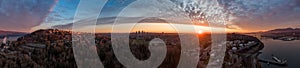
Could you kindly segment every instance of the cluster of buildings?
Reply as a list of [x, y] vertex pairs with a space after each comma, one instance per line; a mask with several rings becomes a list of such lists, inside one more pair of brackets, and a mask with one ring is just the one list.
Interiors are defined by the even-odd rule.
[[[67, 64], [71, 66], [75, 64], [75, 62], [65, 63], [67, 62], [62, 60], [74, 61], [72, 49], [72, 42], [77, 41], [82, 44], [91, 42], [87, 38], [92, 34], [86, 33], [80, 33], [76, 34], [72, 36], [72, 32], [68, 31], [63, 31], [52, 29], [47, 30], [43, 30], [37, 31], [25, 36], [18, 39], [18, 43], [25, 43], [27, 44], [22, 44], [20, 48], [22, 52], [31, 53], [28, 55], [32, 58], [38, 59], [35, 61], [45, 62], [39, 59], [43, 59], [54, 60], [50, 62], [58, 62]], [[155, 38], [161, 39], [167, 47], [167, 54], [165, 60], [162, 64], [162, 67], [174, 66], [175, 68], [178, 63], [180, 58], [181, 48], [181, 42], [178, 34], [166, 33], [151, 33], [144, 31], [137, 31], [134, 33], [130, 33], [129, 38], [130, 47], [135, 57], [146, 60], [150, 55], [148, 51], [149, 42]], [[97, 48], [98, 53], [104, 65], [109, 66], [117, 67], [118, 68], [123, 67], [118, 61], [114, 55], [112, 47], [112, 42], [109, 34], [95, 34], [96, 36], [95, 41]], [[255, 41], [235, 40], [227, 41], [227, 51], [229, 57], [230, 63], [234, 65], [236, 63], [241, 63], [243, 59], [241, 58], [239, 53], [245, 53], [249, 51], [255, 47], [260, 43]], [[199, 66], [203, 65], [208, 62], [210, 55], [211, 48], [210, 43], [209, 39], [205, 40], [206, 41], [201, 42], [202, 46], [200, 50], [189, 50], [182, 53], [187, 53], [190, 55], [197, 55], [195, 51], [201, 51], [200, 56]], [[1, 45], [1, 49], [5, 49], [9, 44], [7, 38], [3, 38]], [[250, 39], [247, 37], [237, 37], [233, 36], [230, 38], [236, 39], [245, 38]], [[77, 35], [78, 35], [78, 39], [71, 38]], [[128, 41], [128, 40], [120, 40], [120, 42]], [[209, 47], [202, 47], [207, 45]], [[86, 54], [83, 51], [82, 54]], [[59, 66], [58, 64], [53, 66]], [[5, 46], [6, 47], [2, 47], [2, 45]], [[90, 49], [95, 49], [94, 47]], [[240, 65], [235, 65], [238, 66]]]
[[250, 48], [250, 47], [257, 46], [258, 43], [254, 41], [249, 41], [239, 40], [236, 40], [232, 41], [227, 41], [227, 48], [231, 49], [230, 50], [230, 51], [234, 51], [234, 52], [246, 50]]
[[249, 67], [251, 68], [256, 67], [260, 67], [259, 62], [257, 57], [260, 53], [259, 51], [263, 48], [263, 44], [261, 44], [261, 42], [256, 41], [252, 40], [248, 40], [246, 39], [240, 40], [237, 39], [233, 40], [227, 41], [226, 47], [227, 45], [227, 53], [226, 51], [227, 56], [225, 57], [226, 58], [224, 59], [228, 61], [225, 61], [225, 65], [223, 66], [232, 67]]

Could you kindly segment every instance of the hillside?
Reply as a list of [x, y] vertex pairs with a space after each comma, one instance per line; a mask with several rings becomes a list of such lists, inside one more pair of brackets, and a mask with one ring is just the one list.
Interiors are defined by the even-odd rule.
[[[70, 68], [76, 68], [77, 66], [75, 60], [72, 45], [72, 32], [53, 29], [48, 29], [44, 30], [39, 30], [26, 35], [20, 38], [16, 41], [11, 42], [10, 47], [0, 52], [0, 67], [7, 67], [28, 68], [26, 67], [35, 68], [56, 68], [54, 67], [63, 68], [67, 67]], [[234, 68], [253, 67], [260, 67], [260, 64], [256, 61], [248, 59], [255, 59], [258, 57], [253, 53], [257, 53], [262, 47], [261, 42], [254, 37], [244, 35], [236, 34], [228, 34], [227, 40], [228, 40], [226, 55], [224, 61], [224, 68], [229, 68], [236, 67]], [[168, 34], [164, 35], [156, 34], [152, 34], [141, 36], [135, 34], [131, 34], [130, 41], [130, 47], [134, 56], [139, 59], [143, 60], [147, 59], [150, 55], [148, 48], [149, 44], [148, 44], [151, 39], [158, 37], [165, 41], [167, 48], [167, 54], [165, 59], [159, 68], [170, 68], [176, 67], [179, 62], [181, 46], [180, 45], [180, 39], [177, 34]], [[117, 59], [114, 54], [113, 50], [111, 46], [110, 36], [106, 36], [105, 34], [96, 34], [95, 42], [97, 48], [97, 52], [102, 62], [105, 67], [118, 68], [125, 68]], [[210, 35], [205, 35], [206, 39], [198, 40], [203, 43], [200, 44], [201, 50], [198, 68], [205, 68], [208, 62], [211, 49], [211, 44]], [[246, 45], [242, 47], [235, 45], [240, 44]], [[239, 49], [237, 50], [232, 50], [233, 46]], [[89, 42], [86, 40], [81, 40], [80, 42]], [[239, 59], [242, 57], [249, 57], [246, 59]], [[241, 54], [252, 54], [250, 55], [243, 55]], [[232, 61], [234, 60], [238, 60], [238, 62]], [[80, 38], [86, 38], [81, 36]], [[208, 47], [202, 47], [206, 45]], [[241, 63], [246, 62], [248, 63]]]
[[285, 28], [281, 29], [276, 29], [268, 31], [261, 33], [262, 38], [263, 37], [266, 37], [280, 40], [289, 41], [296, 40], [300, 40], [300, 28]]

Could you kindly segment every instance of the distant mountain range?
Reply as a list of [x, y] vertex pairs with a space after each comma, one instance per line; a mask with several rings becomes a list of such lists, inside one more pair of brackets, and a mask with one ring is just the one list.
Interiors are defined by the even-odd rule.
[[279, 29], [275, 29], [263, 32], [259, 32], [247, 33], [250, 34], [260, 34], [262, 38], [263, 37], [267, 37], [271, 38], [276, 39], [287, 41], [298, 40], [300, 40], [300, 28], [283, 28]]
[[246, 33], [249, 34], [271, 34], [284, 33], [300, 33], [300, 28], [278, 28], [280, 29], [276, 29], [265, 31], [256, 32]]
[[9, 37], [16, 36], [20, 36], [28, 34], [28, 33], [23, 32], [9, 31], [0, 30], [0, 38], [3, 38], [5, 36], [11, 36]]
[[270, 30], [263, 33], [300, 33], [300, 28], [283, 28], [282, 29], [278, 29]]

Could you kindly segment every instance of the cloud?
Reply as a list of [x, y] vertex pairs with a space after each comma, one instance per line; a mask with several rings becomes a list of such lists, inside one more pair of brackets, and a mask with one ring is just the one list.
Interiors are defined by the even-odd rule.
[[[105, 18], [100, 18], [96, 19], [99, 21], [97, 21], [97, 25], [106, 24], [113, 24], [115, 19], [117, 18], [115, 17], [103, 17]], [[68, 24], [63, 24], [52, 26], [51, 27], [51, 28], [56, 29], [72, 29], [73, 23], [66, 23]], [[86, 26], [91, 26], [89, 25], [93, 22], [89, 22], [92, 21], [88, 18], [84, 19], [80, 20], [75, 22], [79, 24], [77, 25]], [[122, 17], [123, 20], [125, 17]]]
[[5, 30], [13, 30], [24, 31], [28, 31], [33, 27], [41, 24], [49, 12], [51, 12], [53, 7], [57, 1], [58, 0], [0, 0], [0, 29]]
[[[231, 16], [227, 17], [224, 18], [235, 18], [231, 21], [234, 23], [225, 26], [229, 29], [234, 29], [259, 30], [269, 28], [275, 28], [279, 26], [279, 25], [286, 24], [286, 26], [293, 25], [295, 25], [295, 23], [291, 23], [291, 21], [299, 23], [300, 19], [296, 19], [300, 17], [299, 11], [300, 13], [300, 0], [218, 0], [218, 1], [223, 9]], [[102, 21], [97, 23], [97, 25], [107, 24], [111, 24], [115, 21], [115, 16], [119, 14], [119, 12], [131, 2], [126, 0], [125, 3], [117, 1], [109, 0], [108, 4], [104, 7], [101, 13], [100, 17], [104, 17], [100, 19], [97, 20]], [[142, 11], [149, 11], [150, 9], [141, 10], [145, 4], [141, 4], [143, 5], [137, 5], [139, 6], [133, 8], [132, 12], [129, 17], [141, 17], [146, 15], [145, 12], [141, 12]], [[69, 24], [66, 23], [61, 25], [53, 26], [53, 28], [68, 28], [72, 27], [72, 23], [68, 22]], [[177, 5], [183, 5], [180, 2], [191, 1], [195, 1], [193, 0], [172, 0], [170, 1], [174, 1]], [[87, 26], [84, 24], [89, 24], [85, 22], [90, 21], [87, 19], [81, 19], [83, 20], [77, 22], [84, 22], [80, 25]], [[174, 9], [173, 7], [171, 8], [159, 8], [159, 7], [156, 9]], [[166, 10], [161, 12], [172, 12]], [[126, 19], [130, 20], [130, 18], [120, 18], [122, 19]], [[147, 22], [151, 22], [151, 20], [147, 20]], [[177, 2], [175, 1], [179, 1], [179, 3], [177, 4]], [[140, 12], [134, 12], [136, 11], [140, 11]], [[201, 12], [196, 12], [199, 13], [203, 13]], [[206, 7], [204, 6], [204, 8], [208, 8]], [[198, 6], [193, 6], [196, 7]], [[168, 13], [163, 13], [166, 14]]]
[[298, 24], [300, 20], [298, 19], [296, 19], [300, 17], [299, 11], [300, 5], [300, 1], [298, 0], [220, 0], [220, 2], [225, 9], [233, 16], [237, 19], [232, 20], [234, 23], [234, 25], [237, 25], [244, 29], [251, 30], [259, 30], [272, 29], [280, 27], [285, 27], [281, 25], [284, 25], [287, 27], [296, 24], [292, 22], [298, 22]]
[[[184, 10], [187, 11], [195, 17], [194, 19], [204, 20], [205, 21], [209, 15], [206, 15], [210, 13], [202, 10], [211, 9], [208, 7], [213, 7], [217, 4], [221, 6], [220, 7], [223, 13], [217, 13], [213, 14], [213, 18], [216, 18], [221, 17], [221, 21], [223, 17], [226, 20], [231, 21], [234, 23], [231, 25], [226, 25], [228, 26], [226, 27], [233, 27], [232, 25], [235, 25], [239, 26], [244, 29], [258, 29], [275, 28], [280, 25], [283, 24], [293, 25], [295, 24], [289, 22], [294, 21], [300, 21], [298, 18], [300, 17], [300, 1], [298, 0], [216, 0], [219, 2], [209, 2], [207, 6], [207, 4], [199, 4], [208, 0], [171, 0], [180, 6], [185, 7]], [[213, 10], [213, 11], [217, 11], [217, 9], [213, 9]], [[224, 17], [221, 16], [224, 15]]]
[[[167, 21], [159, 18], [153, 17], [146, 18], [140, 17], [118, 17], [118, 19], [123, 21], [122, 22], [118, 24], [122, 24], [135, 23], [133, 22], [131, 22], [131, 20], [135, 20], [140, 19], [142, 20], [135, 22], [137, 23], [168, 23]], [[102, 18], [98, 18], [97, 21], [96, 25], [102, 25], [109, 24], [113, 24], [117, 18], [117, 17], [104, 17]], [[72, 27], [73, 23], [67, 23], [69, 24], [57, 25], [51, 27], [51, 28], [56, 29], [72, 29]], [[80, 24], [77, 25], [86, 26], [92, 26], [89, 24], [91, 24], [90, 20], [91, 21], [88, 17], [87, 19], [83, 19], [79, 21], [75, 22]]]
[[[48, 23], [57, 24], [65, 24], [70, 23], [71, 20], [72, 22], [75, 15], [76, 15], [76, 11], [79, 3], [80, 3], [80, 0], [60, 0], [54, 8], [53, 13], [52, 11], [46, 19], [48, 19], [43, 23]], [[102, 10], [100, 16], [101, 17], [110, 17], [117, 16], [120, 11], [129, 4], [136, 0], [108, 0], [104, 7], [102, 8], [106, 10]], [[100, 4], [99, 3], [93, 2], [88, 2], [91, 4], [81, 4], [82, 6], [86, 6], [86, 8], [91, 8], [91, 6], [95, 6]], [[91, 12], [94, 10], [80, 10], [81, 12], [85, 12], [88, 14], [85, 16], [79, 17], [85, 19], [86, 16], [87, 18], [89, 14], [97, 13], [95, 12]], [[104, 3], [105, 0], [103, 0]]]
[[139, 23], [169, 23], [167, 21], [159, 18], [153, 17], [149, 17], [151, 18], [146, 18], [140, 21], [137, 22]]
[[235, 25], [226, 25], [226, 28], [231, 29], [236, 29], [240, 30], [241, 28], [239, 26]]
[[60, 0], [55, 6], [54, 8], [53, 6], [53, 11], [50, 13], [49, 14], [43, 23], [52, 24], [54, 24], [67, 23], [65, 22], [69, 23], [69, 21], [72, 21], [74, 17], [76, 11], [77, 5], [78, 5], [80, 0]]

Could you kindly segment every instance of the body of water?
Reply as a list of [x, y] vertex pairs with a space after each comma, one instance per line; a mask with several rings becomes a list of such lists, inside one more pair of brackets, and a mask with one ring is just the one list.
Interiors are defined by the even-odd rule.
[[[21, 36], [14, 36], [12, 37], [8, 37], [8, 39], [6, 40], [11, 41], [16, 41], [19, 37], [23, 37]], [[4, 38], [0, 38], [1, 43], [3, 39]]]
[[291, 41], [287, 41], [277, 40], [265, 38], [259, 38], [264, 44], [265, 46], [263, 50], [262, 51], [263, 53], [259, 55], [259, 58], [267, 59], [272, 60], [272, 55], [271, 57], [272, 53], [275, 57], [276, 56], [281, 59], [286, 59], [288, 62], [288, 66], [283, 67], [274, 65], [269, 65], [265, 63], [261, 63], [263, 67], [264, 68], [300, 68], [300, 40]]

